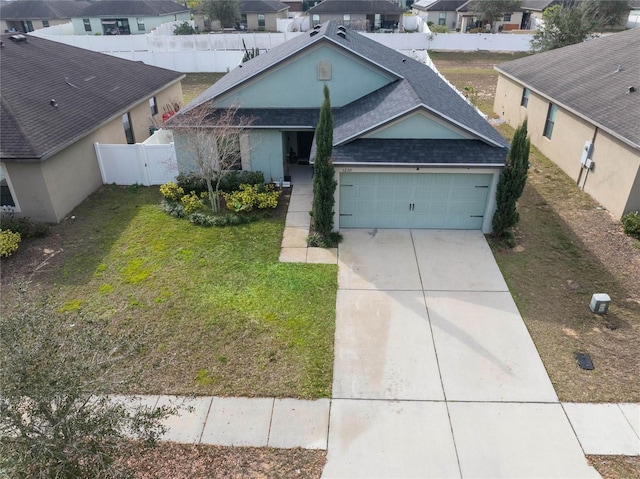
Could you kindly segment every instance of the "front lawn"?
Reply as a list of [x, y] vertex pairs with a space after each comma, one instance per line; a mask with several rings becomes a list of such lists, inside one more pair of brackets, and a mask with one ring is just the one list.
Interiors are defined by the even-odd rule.
[[[92, 315], [109, 318], [116, 334], [145, 334], [149, 343], [138, 359], [146, 367], [143, 382], [135, 392], [149, 394], [186, 394], [238, 396], [327, 397], [331, 392], [337, 271], [335, 265], [278, 263], [285, 208], [270, 218], [235, 227], [203, 228], [169, 216], [158, 208], [161, 196], [157, 188], [105, 186], [96, 192], [46, 237], [22, 245], [19, 251], [1, 265], [15, 286], [20, 277], [32, 276], [36, 284], [52, 294], [51, 310], [67, 314]], [[12, 285], [3, 280], [3, 297], [8, 297]], [[38, 258], [49, 259], [42, 268]]]

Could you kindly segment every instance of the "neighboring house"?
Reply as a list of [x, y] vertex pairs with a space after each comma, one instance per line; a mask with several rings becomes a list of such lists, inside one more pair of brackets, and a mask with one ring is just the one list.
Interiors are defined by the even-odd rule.
[[303, 1], [301, 0], [282, 0], [282, 2], [286, 4], [289, 8], [290, 13], [291, 12], [302, 12], [303, 10]]
[[117, 144], [140, 142], [149, 137], [150, 126], [154, 121], [161, 122], [163, 106], [182, 101], [181, 81], [183, 74], [31, 36], [17, 35], [2, 35], [0, 82], [0, 160], [3, 174], [2, 185], [2, 208], [38, 221], [58, 222], [103, 183], [94, 147], [95, 142]]
[[640, 54], [640, 29], [634, 29], [497, 65], [499, 76], [493, 109], [514, 127], [527, 117], [531, 141], [540, 151], [564, 170], [577, 184], [618, 218], [626, 212], [640, 210]]
[[92, 2], [72, 19], [74, 34], [79, 35], [117, 35], [144, 34], [164, 23], [176, 21], [187, 21], [191, 19], [191, 13], [189, 8], [173, 1], [163, 0], [101, 0]]
[[555, 5], [564, 5], [569, 6], [576, 2], [574, 0], [522, 0], [520, 8], [522, 11], [521, 29], [527, 30], [532, 29], [536, 29], [542, 18], [544, 11], [548, 8]]
[[4, 32], [13, 31], [26, 33], [51, 26], [67, 23], [83, 9], [89, 5], [89, 1], [63, 0], [17, 0], [2, 5], [0, 11], [1, 27], [0, 31]]
[[277, 19], [288, 19], [289, 6], [277, 0], [239, 0], [239, 8], [241, 15], [241, 26], [245, 29], [256, 31], [266, 31], [277, 32]]
[[[188, 139], [181, 127], [216, 127], [216, 112], [239, 107], [236, 116], [253, 120], [249, 131], [241, 136], [239, 143], [243, 169], [263, 172], [266, 179], [281, 180], [287, 173], [287, 153], [292, 150], [298, 158], [314, 162], [314, 136], [325, 85], [329, 86], [334, 117], [333, 162], [336, 169], [335, 227], [479, 229], [490, 232], [497, 181], [504, 166], [508, 144], [485, 119], [435, 72], [427, 66], [345, 27], [330, 22], [274, 48], [234, 69], [183, 109], [166, 124], [173, 130], [180, 170], [186, 172], [197, 169], [185, 143]], [[205, 118], [203, 123], [191, 118]]]
[[502, 18], [490, 24], [482, 19], [481, 15], [469, 9], [470, 0], [461, 5], [457, 10], [458, 16], [457, 24], [461, 32], [467, 32], [477, 29], [483, 31], [495, 33], [505, 31], [516, 30], [520, 29], [523, 22], [523, 10], [519, 8], [512, 12], [504, 12]]
[[402, 26], [403, 9], [386, 0], [325, 0], [306, 11], [313, 27], [331, 20], [354, 30], [368, 31], [381, 29], [395, 29]]
[[433, 22], [434, 25], [446, 26], [451, 30], [457, 29], [458, 14], [457, 9], [464, 4], [467, 0], [422, 0], [412, 5], [412, 10], [415, 15], [419, 16], [428, 22]]

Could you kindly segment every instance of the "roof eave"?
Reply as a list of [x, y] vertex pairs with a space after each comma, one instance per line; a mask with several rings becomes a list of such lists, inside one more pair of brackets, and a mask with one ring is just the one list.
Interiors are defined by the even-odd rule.
[[399, 166], [408, 167], [437, 167], [460, 168], [504, 168], [505, 163], [428, 163], [410, 163], [376, 162], [370, 162], [344, 161], [334, 160], [333, 165], [356, 166], [362, 166], [395, 167]]
[[502, 70], [496, 64], [494, 67], [499, 73], [516, 82], [524, 86], [531, 91], [545, 98], [573, 114], [593, 125], [599, 129], [604, 131], [636, 150], [640, 150], [640, 144], [636, 144], [631, 140], [619, 134], [610, 128], [603, 125], [586, 115], [581, 113], [567, 105], [558, 101], [545, 93], [512, 75]]

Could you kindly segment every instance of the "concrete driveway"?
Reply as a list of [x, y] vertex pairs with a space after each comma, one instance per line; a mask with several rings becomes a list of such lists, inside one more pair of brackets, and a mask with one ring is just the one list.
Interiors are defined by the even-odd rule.
[[400, 230], [344, 230], [344, 241], [339, 248], [339, 287], [337, 303], [334, 379], [328, 443], [328, 458], [323, 477], [480, 477], [581, 478], [600, 477], [595, 470], [588, 466], [579, 443], [562, 408], [536, 350], [482, 233], [474, 231]]

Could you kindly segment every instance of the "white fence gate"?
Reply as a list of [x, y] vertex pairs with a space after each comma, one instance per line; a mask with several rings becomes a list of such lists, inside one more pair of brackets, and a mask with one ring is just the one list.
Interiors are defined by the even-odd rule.
[[127, 185], [140, 184], [145, 186], [158, 185], [174, 180], [178, 174], [177, 159], [174, 144], [142, 144], [126, 145], [104, 144], [94, 143], [102, 178], [103, 184], [109, 184]]

